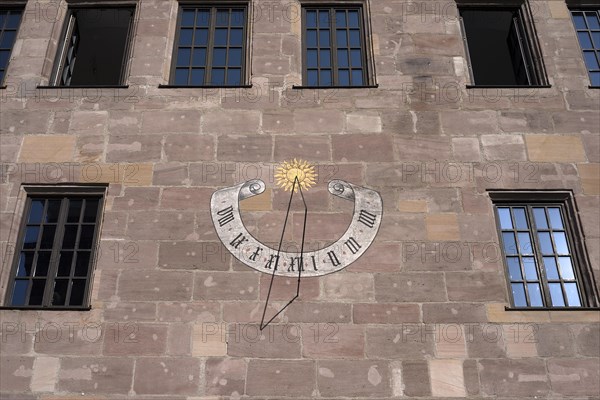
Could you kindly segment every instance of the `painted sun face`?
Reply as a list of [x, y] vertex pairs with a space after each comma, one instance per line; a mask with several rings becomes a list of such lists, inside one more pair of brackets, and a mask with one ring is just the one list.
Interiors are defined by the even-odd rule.
[[[294, 159], [293, 161], [284, 161], [277, 169], [275, 176], [277, 185], [287, 191], [291, 191], [293, 187], [296, 193], [299, 185], [302, 190], [308, 190], [315, 182], [316, 174], [314, 170], [314, 166], [307, 161]], [[298, 184], [293, 185], [297, 178]]]

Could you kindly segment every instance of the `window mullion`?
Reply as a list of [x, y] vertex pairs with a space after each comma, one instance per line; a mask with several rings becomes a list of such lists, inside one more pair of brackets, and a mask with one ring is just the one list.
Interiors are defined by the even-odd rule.
[[533, 216], [533, 206], [527, 204], [527, 216], [531, 229], [532, 239], [532, 243], [534, 247], [534, 256], [536, 261], [538, 273], [540, 278], [542, 297], [544, 302], [544, 306], [548, 307], [551, 303], [549, 291], [548, 281], [545, 268], [545, 264], [543, 262], [543, 257], [539, 241], [537, 227], [535, 224], [535, 220]]
[[206, 68], [204, 77], [206, 85], [212, 85], [212, 70], [214, 45], [214, 41], [216, 25], [217, 7], [210, 7], [210, 14], [208, 32], [208, 37], [206, 61]]
[[47, 276], [46, 286], [43, 305], [47, 307], [52, 305], [52, 297], [58, 266], [60, 259], [60, 252], [62, 244], [62, 239], [64, 235], [64, 227], [67, 215], [68, 215], [69, 199], [64, 196], [61, 200], [60, 210], [55, 233]]
[[336, 13], [337, 10], [334, 7], [329, 10], [331, 24], [330, 25], [330, 44], [331, 57], [332, 79], [332, 86], [338, 86], [339, 84], [338, 68], [337, 51], [337, 41], [336, 34], [337, 36]]

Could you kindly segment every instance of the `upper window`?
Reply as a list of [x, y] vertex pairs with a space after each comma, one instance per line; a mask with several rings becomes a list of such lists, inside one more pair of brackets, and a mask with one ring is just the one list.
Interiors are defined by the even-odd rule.
[[247, 10], [246, 6], [201, 6], [195, 7], [181, 6], [179, 14], [177, 33], [175, 41], [172, 70], [170, 84], [180, 86], [240, 86], [246, 84]]
[[59, 86], [117, 86], [123, 84], [129, 50], [130, 35], [134, 12], [134, 8], [128, 7], [116, 7], [114, 8], [80, 8], [70, 9], [66, 21], [62, 44], [58, 47], [53, 84]]
[[89, 301], [88, 297], [93, 258], [98, 238], [98, 229], [104, 188], [92, 188], [78, 192], [61, 194], [57, 193], [29, 193], [27, 200], [20, 234], [8, 291], [8, 306], [23, 308], [85, 308]]
[[0, 9], [0, 85], [4, 80], [8, 64], [19, 26], [20, 25], [22, 10], [18, 9]]
[[521, 6], [508, 7], [504, 6], [461, 6], [459, 10], [469, 63], [472, 82], [479, 86], [539, 86], [548, 84], [530, 11], [527, 2]]
[[588, 71], [592, 87], [600, 87], [600, 10], [571, 10], [573, 21], [581, 48], [582, 49], [586, 67]]
[[305, 86], [316, 87], [364, 86], [369, 84], [364, 18], [362, 8], [358, 6], [346, 7], [318, 7], [308, 6], [302, 8], [303, 26], [303, 81]]
[[492, 198], [496, 197], [495, 210], [507, 273], [511, 302], [514, 307], [591, 307], [597, 305], [592, 282], [587, 265], [587, 260], [582, 241], [578, 234], [576, 219], [570, 196], [566, 194], [552, 194], [547, 197], [535, 194], [512, 194], [503, 192], [491, 194]]

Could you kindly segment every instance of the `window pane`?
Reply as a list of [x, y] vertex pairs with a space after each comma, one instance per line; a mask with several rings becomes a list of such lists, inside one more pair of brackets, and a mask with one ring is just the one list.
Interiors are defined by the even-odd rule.
[[228, 26], [229, 22], [229, 10], [227, 9], [219, 9], [221, 10], [217, 10], [216, 23], [217, 26]]
[[8, 63], [8, 62], [10, 55], [10, 50], [1, 50], [0, 53], [0, 69], [3, 68], [5, 68]]
[[350, 71], [348, 70], [339, 70], [338, 73], [339, 85], [342, 86], [349, 86], [351, 85], [350, 80]]
[[223, 46], [227, 45], [227, 37], [228, 29], [226, 28], [220, 28], [215, 30], [214, 40], [214, 44], [219, 46]]
[[336, 11], [336, 26], [339, 27], [346, 27], [347, 22], [346, 21], [346, 11], [341, 10], [337, 10], [339, 11]]
[[51, 249], [54, 241], [55, 232], [56, 230], [56, 226], [54, 225], [45, 225], [43, 228], [41, 241], [40, 242], [40, 249]]
[[195, 48], [193, 51], [193, 56], [192, 65], [195, 66], [204, 66], [206, 63], [206, 49], [204, 48]]
[[243, 29], [231, 29], [229, 33], [229, 45], [232, 46], [241, 46], [243, 43]]
[[596, 56], [595, 51], [585, 51], [584, 54], [585, 63], [588, 69], [591, 70], [595, 70], [600, 69]]
[[194, 26], [195, 20], [195, 11], [193, 10], [184, 10], [182, 14], [182, 18], [181, 23], [182, 26]]
[[48, 203], [46, 212], [45, 221], [47, 223], [57, 223], [60, 211], [61, 204], [61, 200], [50, 200], [46, 203]]
[[191, 46], [192, 42], [193, 33], [193, 29], [189, 28], [190, 29], [181, 29], [179, 39], [179, 45], [186, 46]]
[[504, 229], [510, 230], [514, 229], [513, 228], [512, 221], [511, 222], [510, 208], [500, 207], [498, 209], [498, 214], [499, 216], [501, 229], [506, 230]]
[[600, 49], [600, 32], [592, 32], [592, 36], [594, 44], [594, 46], [596, 49]]
[[331, 65], [331, 54], [330, 50], [320, 50], [320, 60], [319, 58], [321, 68], [326, 67], [330, 67]]
[[525, 272], [526, 279], [530, 281], [537, 281], [538, 277], [535, 260], [533, 257], [523, 257], [522, 259], [523, 263], [523, 267]]
[[27, 227], [25, 233], [23, 248], [26, 249], [32, 249], [36, 247], [37, 242], [39, 234], [40, 229], [41, 228], [33, 226], [35, 227]]
[[349, 11], [348, 14], [348, 23], [349, 27], [359, 27], [359, 20], [358, 11]]
[[52, 304], [59, 306], [65, 305], [69, 280], [67, 279], [56, 279], [53, 293]]
[[578, 32], [577, 34], [579, 38], [580, 44], [583, 49], [591, 49], [593, 48], [590, 36], [587, 32]]
[[319, 33], [319, 46], [322, 47], [329, 47], [330, 45], [330, 34], [328, 29], [324, 29], [326, 30], [320, 30]]
[[231, 48], [229, 49], [228, 60], [228, 66], [241, 66], [242, 64], [242, 49], [240, 48]]
[[319, 11], [319, 27], [323, 28], [324, 27], [328, 27], [329, 25], [329, 12], [327, 11]]
[[71, 268], [73, 256], [74, 253], [71, 251], [61, 251], [60, 256], [58, 269], [57, 276], [65, 277], [70, 276], [71, 272]]
[[519, 232], [518, 235], [519, 246], [519, 250], [521, 254], [533, 254], [533, 248], [531, 243], [530, 234], [527, 232]]
[[565, 283], [564, 285], [568, 303], [568, 306], [573, 307], [580, 307], [581, 305], [577, 285], [576, 283]]
[[317, 31], [315, 30], [308, 30], [307, 33], [306, 37], [307, 43], [307, 47], [316, 47], [317, 45]]
[[355, 29], [353, 29], [349, 31], [349, 38], [350, 46], [353, 47], [360, 47], [360, 35], [359, 30]]
[[591, 84], [592, 86], [596, 87], [600, 86], [600, 72], [590, 72], [590, 76]]
[[569, 254], [565, 233], [563, 232], [553, 232], [553, 236], [555, 243], [556, 249], [556, 253], [559, 254]]
[[307, 66], [310, 67], [318, 67], [317, 56], [317, 50], [308, 50], [307, 53]]
[[210, 20], [210, 14], [209, 10], [204, 9], [202, 10], [198, 10], [196, 16], [197, 20], [196, 21], [196, 26], [201, 26], [206, 27], [204, 26], [209, 26]]
[[558, 257], [558, 262], [559, 264], [561, 277], [565, 280], [575, 280], [575, 276], [571, 260], [571, 257]]
[[32, 286], [30, 295], [29, 300], [29, 305], [41, 305], [43, 300], [43, 296], [45, 285], [46, 279], [36, 279], [32, 281]]
[[519, 283], [517, 284], [513, 283], [511, 285], [514, 304], [517, 307], [526, 307], [527, 303], [523, 284]]
[[191, 50], [191, 49], [184, 48], [180, 48], [179, 50], [178, 48], [177, 66], [187, 66], [190, 64]]
[[547, 221], [546, 218], [544, 208], [539, 208], [535, 207], [537, 208], [533, 208], [533, 212], [536, 226], [539, 229], [548, 229]]
[[558, 271], [555, 258], [553, 257], [543, 257], [546, 274], [548, 280], [558, 280], [559, 278]]
[[76, 253], [78, 254], [77, 255], [75, 267], [75, 271], [74, 275], [77, 276], [87, 276], [90, 257], [90, 252], [84, 251], [80, 251]]
[[83, 225], [81, 228], [80, 239], [78, 247], [81, 249], [91, 249], [95, 227], [94, 225]]
[[565, 305], [561, 288], [561, 284], [559, 283], [549, 283], [549, 287], [551, 296], [552, 306], [565, 306]]
[[560, 209], [555, 207], [551, 207], [553, 208], [548, 208], [548, 213], [552, 229], [558, 230], [559, 229], [564, 229], [561, 216]]
[[21, 306], [25, 305], [26, 297], [29, 284], [29, 280], [16, 280], [15, 283], [12, 296], [12, 300], [11, 305], [16, 306]]
[[230, 25], [233, 26], [244, 26], [245, 20], [244, 14], [244, 10], [242, 9], [235, 9], [231, 11], [230, 21]]
[[331, 86], [332, 84], [331, 71], [329, 70], [321, 70], [320, 73], [320, 85], [323, 86]]
[[514, 217], [515, 221], [516, 229], [519, 230], [527, 230], [528, 226], [526, 217], [525, 210], [524, 208], [513, 208]]
[[72, 282], [71, 292], [70, 294], [69, 305], [76, 306], [82, 305], [84, 299], [85, 287], [86, 281], [82, 279], [74, 279]]
[[539, 240], [541, 246], [542, 254], [554, 254], [550, 237], [550, 234], [547, 232], [539, 232], [538, 235]]
[[3, 48], [11, 48], [14, 42], [16, 35], [16, 31], [4, 31], [0, 40], [0, 47]]
[[226, 64], [226, 58], [227, 54], [226, 49], [222, 48], [215, 48], [213, 51], [213, 61], [212, 59], [213, 66], [225, 66]]
[[[348, 56], [348, 50], [343, 49], [345, 50], [337, 50], [337, 59], [338, 67], [346, 68], [349, 67]], [[349, 77], [348, 80], [349, 82]]]
[[227, 74], [227, 84], [230, 85], [241, 85], [241, 69], [236, 68], [234, 69], [229, 68]]
[[361, 67], [362, 66], [361, 51], [359, 50], [351, 50], [351, 66], [355, 68], [357, 67]]
[[540, 288], [539, 284], [535, 283], [529, 283], [528, 286], [528, 290], [530, 302], [531, 307], [541, 307], [543, 306], [543, 302]]
[[316, 23], [317, 18], [316, 15], [316, 11], [307, 11], [306, 13], [306, 17], [307, 27], [316, 27], [317, 25], [317, 21]]
[[208, 42], [208, 29], [196, 29], [194, 40], [194, 44], [197, 46], [206, 46]]
[[507, 263], [509, 271], [509, 276], [511, 281], [518, 281], [522, 280], [521, 269], [520, 270], [519, 258], [517, 257], [507, 257]]
[[176, 68], [175, 79], [175, 84], [178, 85], [187, 85], [188, 83], [188, 74], [189, 70], [186, 68], [178, 68], [177, 70]]
[[19, 23], [21, 16], [21, 12], [19, 11], [11, 11], [7, 18], [5, 28], [8, 29], [17, 29], [19, 25]]
[[35, 200], [31, 202], [31, 207], [28, 222], [28, 224], [40, 224], [42, 220], [42, 218], [44, 207], [44, 201], [42, 200]]
[[346, 30], [340, 30], [338, 29], [336, 33], [336, 38], [337, 46], [340, 47], [347, 47], [347, 35]]
[[68, 213], [67, 222], [79, 222], [82, 206], [82, 202], [81, 198], [76, 200], [69, 200], [69, 209]]
[[196, 68], [191, 70], [191, 80], [190, 84], [196, 86], [202, 86], [204, 83], [204, 71], [206, 71], [202, 68]]
[[356, 69], [352, 70], [352, 85], [356, 86], [360, 86], [364, 84], [363, 79], [362, 69]]
[[78, 227], [75, 225], [67, 225], [65, 227], [62, 246], [63, 249], [70, 249], [74, 248], [76, 240]]
[[307, 75], [308, 85], [311, 86], [318, 86], [318, 71], [316, 70], [309, 70], [307, 71]]
[[35, 274], [36, 277], [44, 277], [48, 275], [48, 271], [50, 263], [51, 251], [45, 251], [40, 253], [39, 251], [36, 263]]
[[573, 19], [576, 29], [586, 29], [585, 19], [581, 13], [573, 13]]
[[18, 267], [17, 270], [17, 277], [27, 277], [32, 275], [32, 269], [34, 256], [34, 252], [21, 252], [20, 254]]
[[502, 235], [503, 239], [504, 249], [507, 254], [517, 254], [517, 248], [514, 235], [512, 232], [503, 232]]
[[595, 13], [591, 12], [587, 12], [586, 14], [587, 24], [588, 22], [588, 27], [593, 30], [597, 30], [600, 29], [600, 23], [598, 20], [598, 18]]
[[224, 85], [225, 83], [225, 69], [219, 68], [213, 68], [211, 72], [211, 84], [214, 85]]

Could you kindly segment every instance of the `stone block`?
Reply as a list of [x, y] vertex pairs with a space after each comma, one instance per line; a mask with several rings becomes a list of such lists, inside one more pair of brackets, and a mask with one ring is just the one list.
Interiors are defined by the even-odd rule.
[[388, 304], [379, 303], [375, 304], [353, 304], [353, 322], [356, 324], [392, 324], [413, 323], [420, 322], [420, 310], [418, 304]]
[[90, 394], [123, 394], [128, 393], [132, 385], [134, 360], [126, 357], [111, 357], [89, 358], [72, 357], [72, 358], [62, 358], [57, 380], [58, 379], [57, 391], [70, 392], [76, 392]]
[[[246, 384], [246, 394], [250, 396], [280, 396], [284, 392], [287, 396], [298, 397], [311, 397], [316, 388], [315, 367], [315, 362], [307, 360], [264, 360], [250, 359], [248, 366], [248, 370]], [[273, 383], [273, 377], [276, 377], [276, 384]]]
[[30, 386], [32, 392], [52, 392], [55, 390], [60, 362], [59, 358], [53, 357], [37, 357], [34, 362], [33, 367], [33, 373]]
[[295, 302], [286, 309], [283, 314], [286, 321], [290, 323], [347, 323], [351, 322], [352, 316], [351, 305], [338, 303], [306, 302]]
[[[331, 149], [330, 138], [327, 136], [279, 136], [275, 136], [274, 153], [274, 161], [288, 161], [294, 159], [299, 159], [310, 160], [311, 162], [320, 161], [331, 161]], [[265, 123], [263, 114], [263, 130]], [[288, 124], [288, 130], [290, 128]]]
[[429, 214], [425, 217], [428, 240], [451, 241], [456, 240], [460, 240], [460, 235], [457, 217], [456, 214]]
[[454, 323], [477, 322], [484, 322], [487, 320], [484, 305], [477, 303], [447, 303], [443, 304], [423, 304], [422, 308], [423, 314], [423, 322], [428, 323]]
[[594, 163], [596, 164], [578, 164], [577, 167], [584, 193], [587, 195], [600, 195], [600, 164]]
[[522, 398], [527, 397], [546, 396], [549, 391], [549, 382], [546, 373], [545, 362], [541, 359], [532, 358], [530, 359], [514, 360], [506, 359], [485, 359], [479, 361], [479, 366], [482, 396], [500, 396], [504, 397], [509, 396]]
[[168, 161], [190, 161], [213, 160], [215, 155], [214, 146], [215, 148], [214, 137], [205, 135], [191, 134], [172, 134], [166, 136], [164, 147], [165, 154]]
[[506, 358], [505, 342], [506, 338], [504, 335], [503, 327], [501, 325], [491, 324], [478, 324], [469, 326], [466, 335], [468, 354], [470, 358]]
[[368, 162], [382, 162], [394, 160], [393, 147], [393, 137], [388, 135], [344, 134], [346, 135], [332, 135], [332, 141], [333, 159], [338, 161], [347, 162], [359, 161]]
[[450, 301], [504, 301], [506, 289], [504, 275], [496, 272], [448, 272], [446, 275], [446, 284], [448, 295]]
[[224, 248], [220, 242], [177, 241], [175, 242], [161, 242], [160, 246], [158, 264], [161, 268], [172, 269], [181, 269], [215, 271], [227, 271], [229, 267], [231, 257], [229, 252]]
[[259, 324], [234, 324], [228, 325], [228, 338], [227, 355], [234, 357], [263, 358], [301, 358], [301, 338], [302, 330], [299, 325], [293, 324], [287, 324], [283, 325], [271, 324], [261, 332]]
[[481, 156], [479, 142], [478, 138], [452, 138], [452, 145], [454, 157], [456, 160], [470, 162], [475, 162], [481, 160]]
[[397, 328], [379, 327], [366, 329], [366, 354], [368, 358], [379, 359], [425, 359], [434, 355], [434, 344], [435, 340], [433, 327], [420, 324], [404, 324]]
[[465, 397], [466, 395], [462, 360], [430, 360], [429, 367], [431, 377], [432, 395], [436, 397]]
[[111, 136], [107, 147], [106, 160], [109, 162], [134, 162], [157, 161], [161, 159], [162, 143], [162, 135], [142, 135]]
[[587, 324], [589, 325], [577, 326], [572, 327], [575, 337], [577, 353], [582, 356], [587, 356], [600, 357], [600, 346], [597, 344], [600, 343], [600, 325], [596, 324]]
[[377, 302], [439, 302], [446, 301], [447, 299], [443, 275], [442, 273], [409, 273], [387, 274], [375, 274], [375, 298]]
[[305, 110], [301, 109], [295, 109], [293, 117], [293, 126], [294, 132], [307, 133], [341, 133], [344, 128], [344, 124], [345, 120], [344, 115], [341, 111], [335, 110], [309, 109]]
[[482, 135], [481, 140], [484, 152], [485, 158], [491, 161], [502, 161], [511, 160], [524, 161], [528, 159], [525, 151], [525, 146], [521, 135], [508, 135]]
[[522, 324], [503, 325], [503, 335], [506, 348], [506, 353], [509, 358], [515, 358], [538, 357], [538, 352], [536, 346], [537, 339], [536, 339], [535, 334], [536, 326], [539, 327], [544, 325]]
[[201, 112], [197, 110], [179, 110], [175, 111], [157, 110], [143, 112], [142, 119], [141, 131], [146, 134], [162, 134], [170, 132], [177, 132], [200, 133]]
[[161, 358], [150, 357], [137, 359], [136, 363], [133, 390], [138, 395], [160, 395], [168, 394], [171, 399], [173, 396], [188, 395], [193, 395], [197, 394], [200, 376], [200, 368], [199, 361], [194, 358]]
[[482, 111], [445, 111], [441, 113], [442, 129], [445, 134], [447, 134], [459, 136], [476, 134], [497, 133], [498, 131], [498, 117], [496, 111], [490, 110], [484, 110]]
[[209, 322], [215, 322], [219, 320], [220, 316], [220, 307], [218, 303], [200, 302], [164, 302], [157, 305], [157, 319], [161, 322], [194, 322], [198, 323]]
[[213, 322], [194, 323], [192, 334], [192, 356], [197, 357], [224, 356], [227, 354], [228, 348], [226, 327], [225, 323]]
[[118, 302], [120, 303], [108, 305], [103, 314], [104, 314], [105, 321], [109, 321], [130, 322], [135, 323], [139, 321], [154, 321], [156, 318], [156, 305], [152, 303], [140, 302], [133, 302], [129, 303], [123, 302]]
[[539, 356], [544, 357], [571, 357], [575, 355], [575, 341], [572, 333], [567, 326], [562, 324], [556, 325], [551, 325], [541, 324], [537, 326], [535, 334], [535, 339]]
[[160, 355], [165, 354], [167, 342], [167, 326], [163, 325], [156, 325], [141, 323], [131, 323], [128, 325], [123, 325], [122, 331], [115, 335], [108, 334], [105, 339], [103, 353], [105, 355], [119, 356]]
[[321, 396], [333, 397], [344, 396], [380, 397], [385, 398], [391, 396], [390, 377], [389, 367], [387, 362], [366, 360], [329, 360], [319, 362], [317, 379], [319, 390]]
[[338, 301], [346, 301], [361, 302], [374, 300], [374, 292], [373, 275], [365, 273], [343, 273], [332, 274], [322, 278], [323, 282], [323, 297], [329, 300]]
[[74, 161], [76, 138], [75, 136], [61, 135], [52, 135], [50, 136], [25, 136], [22, 145], [18, 161], [24, 163], [38, 163], [65, 162]]
[[0, 380], [2, 383], [2, 394], [11, 392], [26, 393], [30, 391], [30, 383], [33, 375], [34, 357], [18, 356], [9, 356], [3, 355], [0, 359]]
[[573, 162], [582, 162], [586, 161], [585, 151], [580, 137], [576, 136], [535, 135], [526, 135], [525, 140], [530, 161], [545, 162], [562, 162], [566, 163]]
[[217, 158], [219, 161], [250, 162], [267, 162], [271, 160], [272, 146], [272, 137], [268, 136], [224, 135], [218, 137], [217, 152]]
[[430, 376], [428, 366], [428, 362], [424, 360], [406, 360], [402, 362], [402, 380], [404, 384], [404, 396], [418, 397], [431, 396], [431, 389]]
[[553, 394], [558, 397], [577, 397], [589, 396], [596, 397], [600, 391], [600, 366], [597, 359], [571, 358], [563, 359], [558, 358], [548, 360], [548, 373]]
[[219, 358], [210, 358], [206, 361], [205, 370], [205, 378], [206, 394], [213, 396], [225, 396], [238, 397], [245, 393], [246, 376], [247, 366], [246, 361], [241, 359]]
[[193, 213], [189, 212], [163, 211], [159, 212], [153, 211], [136, 211], [129, 214], [127, 229], [127, 236], [132, 239], [141, 240], [182, 240], [195, 239], [194, 233], [195, 223]]
[[378, 113], [372, 112], [355, 112], [353, 113], [348, 113], [346, 116], [346, 131], [350, 133], [377, 133], [382, 131], [382, 123], [381, 118]]
[[228, 134], [233, 135], [237, 134], [252, 135], [259, 133], [260, 115], [260, 111], [240, 110], [215, 110], [203, 114], [202, 119], [202, 129], [204, 133]]
[[363, 327], [346, 324], [333, 323], [334, 319], [330, 323], [313, 325], [315, 324], [302, 326], [302, 355], [306, 358], [322, 359], [335, 358], [350, 358], [355, 359], [364, 358], [364, 351], [365, 335]]
[[119, 278], [119, 289], [118, 294], [121, 300], [138, 301], [179, 301], [190, 300], [192, 295], [192, 273], [188, 272], [172, 271], [165, 271], [137, 269], [129, 269], [123, 271]]
[[238, 272], [234, 273], [224, 272], [199, 272], [195, 274], [194, 295], [194, 300], [258, 300], [258, 286], [259, 273], [251, 272]]
[[441, 324], [436, 325], [435, 334], [435, 350], [436, 358], [443, 359], [463, 359], [467, 357], [465, 338], [465, 330], [464, 326], [455, 324]]
[[141, 210], [145, 210], [154, 209], [158, 206], [160, 194], [160, 188], [156, 187], [129, 187], [124, 189], [124, 195], [119, 197], [115, 197], [112, 210], [118, 211]]

